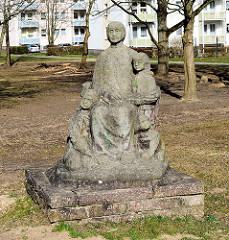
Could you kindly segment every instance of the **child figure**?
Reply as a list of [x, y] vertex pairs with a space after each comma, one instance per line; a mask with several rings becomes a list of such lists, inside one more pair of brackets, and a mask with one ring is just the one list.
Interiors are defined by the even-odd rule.
[[[158, 107], [160, 96], [160, 89], [156, 84], [154, 77], [150, 75], [150, 62], [148, 56], [144, 53], [138, 53], [138, 55], [133, 61], [133, 66], [137, 73], [133, 84], [133, 92], [141, 97], [146, 100], [146, 104], [144, 104], [140, 105], [138, 110], [139, 112], [139, 118], [140, 130], [141, 128], [141, 119], [144, 119], [145, 124], [143, 125], [148, 126], [146, 119], [147, 118], [153, 128], [155, 128], [156, 123], [156, 119], [158, 111]], [[148, 98], [149, 99], [156, 99], [156, 101], [152, 103], [147, 103]], [[145, 129], [141, 129], [143, 130], [147, 130], [145, 126]]]
[[92, 150], [90, 132], [90, 110], [96, 97], [96, 93], [91, 89], [86, 89], [83, 93], [83, 97], [81, 101], [80, 108], [69, 120], [68, 127], [69, 134], [68, 141], [68, 145], [67, 150], [64, 156], [63, 161], [68, 168], [71, 169], [76, 170], [81, 168], [83, 164], [83, 156], [90, 157], [92, 156]]
[[135, 80], [133, 84], [133, 91], [134, 93], [146, 95], [155, 93], [155, 91], [158, 91], [155, 80], [151, 75], [150, 72], [150, 62], [148, 56], [144, 53], [138, 53], [138, 57], [133, 60], [133, 64], [134, 68], [137, 72], [136, 77], [135, 75]]

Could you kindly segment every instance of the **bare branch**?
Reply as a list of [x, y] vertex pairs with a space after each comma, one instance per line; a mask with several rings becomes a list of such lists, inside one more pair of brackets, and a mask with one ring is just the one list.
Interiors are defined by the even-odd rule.
[[128, 14], [133, 16], [136, 20], [146, 26], [148, 32], [150, 36], [151, 41], [157, 46], [155, 47], [158, 47], [158, 43], [154, 37], [153, 36], [149, 26], [148, 22], [146, 22], [140, 19], [137, 15], [132, 12], [130, 12], [127, 10], [120, 4], [113, 0], [111, 0], [113, 4], [117, 6], [121, 9]]

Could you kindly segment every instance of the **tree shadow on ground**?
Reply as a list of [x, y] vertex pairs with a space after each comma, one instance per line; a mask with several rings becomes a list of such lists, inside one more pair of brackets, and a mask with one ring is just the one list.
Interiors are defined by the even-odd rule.
[[[170, 64], [169, 69], [169, 75], [162, 78], [157, 78], [159, 77], [155, 76], [157, 84], [159, 85], [161, 89], [164, 93], [176, 98], [180, 99], [183, 97], [176, 93], [178, 91], [183, 91], [184, 87], [184, 69], [183, 65], [179, 64]], [[225, 65], [217, 66], [219, 65], [196, 65], [195, 68], [196, 68], [197, 80], [199, 81], [201, 76], [204, 74], [210, 75], [214, 75], [218, 77], [220, 82], [223, 82], [228, 88], [229, 84], [229, 66]], [[157, 68], [157, 64], [152, 64], [151, 67], [151, 71], [155, 73], [156, 73]]]

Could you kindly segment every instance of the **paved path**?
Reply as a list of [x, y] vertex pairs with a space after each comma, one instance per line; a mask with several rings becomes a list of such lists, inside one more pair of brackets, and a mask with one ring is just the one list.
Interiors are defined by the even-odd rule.
[[[69, 57], [53, 56], [46, 56], [30, 55], [14, 55], [12, 56], [28, 57], [35, 58], [54, 59], [72, 60], [76, 60], [78, 61], [82, 58], [78, 57]], [[195, 62], [196, 65], [220, 65], [229, 66], [229, 63], [225, 63], [209, 62]], [[169, 61], [170, 64], [183, 64], [183, 61]], [[90, 61], [95, 62], [97, 58], [87, 58], [87, 61]], [[156, 63], [159, 61], [155, 60], [151, 60], [151, 63]]]

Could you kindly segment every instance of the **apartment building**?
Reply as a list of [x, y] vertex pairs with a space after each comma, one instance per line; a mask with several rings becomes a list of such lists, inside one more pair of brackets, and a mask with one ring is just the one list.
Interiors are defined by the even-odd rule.
[[198, 36], [196, 36], [198, 44], [198, 45], [205, 46], [214, 46], [217, 44], [221, 46], [226, 46], [228, 41], [227, 42], [226, 15], [226, 1], [224, 0], [213, 0], [198, 16]]
[[[120, 8], [116, 7], [109, 8], [112, 4], [110, 0], [96, 0], [90, 16], [90, 29], [91, 35], [89, 39], [89, 49], [100, 50], [106, 49], [109, 45], [106, 35], [106, 28], [109, 22], [114, 21], [120, 21], [125, 25], [127, 34], [124, 42], [127, 46], [140, 47], [151, 47], [153, 44], [149, 37], [146, 27], [137, 21], [134, 17], [123, 12]], [[17, 46], [25, 44], [39, 44], [42, 50], [48, 43], [48, 21], [52, 16], [45, 0], [37, 0], [37, 2], [30, 6], [22, 13], [10, 21], [10, 36], [11, 46]], [[211, 3], [196, 17], [194, 27], [194, 41], [195, 45], [206, 46], [214, 46], [217, 44], [224, 46], [229, 45], [229, 0], [216, 0]], [[54, 44], [67, 43], [78, 45], [83, 44], [86, 24], [85, 20], [86, 10], [88, 7], [88, 2], [85, 0], [54, 0], [55, 2], [53, 21], [55, 27]], [[133, 2], [124, 5], [125, 8], [137, 14], [140, 19], [147, 21], [155, 38], [157, 38], [157, 22], [156, 13], [145, 3], [141, 3]], [[168, 16], [168, 26], [170, 27], [182, 19], [182, 16], [175, 12]], [[174, 32], [170, 37], [171, 42], [175, 39], [180, 39], [182, 32], [182, 28]], [[148, 0], [149, 3], [155, 6], [155, 0]], [[174, 2], [179, 5], [179, 0]], [[198, 1], [200, 5], [202, 0]]]

